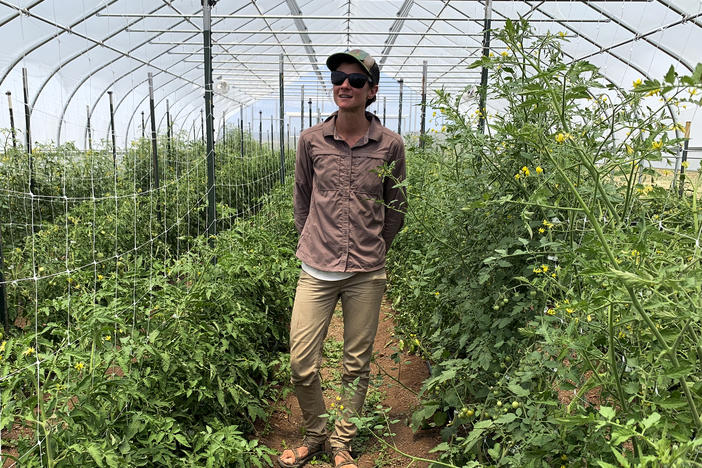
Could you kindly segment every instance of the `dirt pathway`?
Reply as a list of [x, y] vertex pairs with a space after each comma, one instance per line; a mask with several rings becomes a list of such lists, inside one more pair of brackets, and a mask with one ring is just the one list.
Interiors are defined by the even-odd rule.
[[[407, 467], [413, 461], [397, 451], [426, 459], [436, 459], [436, 454], [429, 454], [430, 450], [442, 441], [437, 430], [421, 431], [415, 434], [409, 426], [412, 411], [419, 404], [416, 395], [428, 373], [425, 363], [416, 356], [401, 355], [400, 364], [395, 363], [390, 356], [398, 351], [393, 335], [392, 309], [385, 300], [382, 305], [379, 327], [375, 342], [370, 384], [367, 401], [387, 409], [388, 421], [399, 420], [390, 426], [390, 435], [382, 438], [390, 447], [380, 442], [371, 434], [361, 435], [353, 446], [360, 468], [386, 467], [391, 468]], [[261, 443], [279, 452], [300, 442], [303, 436], [300, 431], [301, 414], [296, 397], [291, 392], [286, 399], [279, 402], [274, 410], [267, 430], [260, 438]], [[323, 385], [327, 407], [334, 401], [335, 390], [340, 384], [341, 357], [343, 346], [343, 322], [338, 308], [332, 320], [324, 347], [324, 361], [322, 371]], [[332, 467], [327, 456], [312, 462], [307, 466], [325, 468]], [[411, 466], [417, 468], [427, 468], [428, 462], [415, 462]]]

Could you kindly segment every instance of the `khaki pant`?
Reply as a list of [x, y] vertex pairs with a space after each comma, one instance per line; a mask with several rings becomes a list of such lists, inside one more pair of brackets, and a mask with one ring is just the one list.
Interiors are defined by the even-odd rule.
[[[326, 425], [327, 419], [320, 416], [327, 412], [323, 398], [319, 373], [322, 360], [322, 347], [337, 301], [341, 298], [343, 311], [344, 333], [344, 343], [342, 385], [355, 391], [335, 404], [337, 408], [343, 403], [346, 414], [361, 414], [368, 387], [372, 349], [378, 325], [380, 305], [386, 287], [386, 276], [384, 268], [373, 272], [358, 273], [346, 280], [336, 281], [319, 280], [302, 271], [299, 277], [291, 320], [290, 340], [292, 381], [303, 415], [303, 422], [308, 439], [313, 442], [325, 440], [327, 436]], [[330, 439], [331, 447], [348, 447], [357, 430], [354, 424], [340, 417], [336, 422], [334, 433]]]

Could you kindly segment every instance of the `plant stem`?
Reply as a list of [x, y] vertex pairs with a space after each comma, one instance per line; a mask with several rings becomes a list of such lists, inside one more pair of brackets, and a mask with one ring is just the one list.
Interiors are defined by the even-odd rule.
[[[608, 244], [598, 220], [593, 217], [587, 205], [574, 186], [572, 182], [564, 172], [543, 141], [546, 153], [556, 169], [565, 181], [590, 220], [593, 227], [599, 239], [607, 257], [614, 268], [618, 268], [618, 264]], [[630, 285], [624, 285], [635, 308], [648, 327], [652, 332], [661, 347], [665, 350], [674, 366], [678, 367], [679, 363], [676, 355], [671, 349], [647, 312], [645, 311], [633, 289]], [[682, 375], [679, 380], [685, 394], [689, 408], [692, 414], [695, 425], [698, 430], [702, 429], [702, 422], [701, 420], [688, 385]]]

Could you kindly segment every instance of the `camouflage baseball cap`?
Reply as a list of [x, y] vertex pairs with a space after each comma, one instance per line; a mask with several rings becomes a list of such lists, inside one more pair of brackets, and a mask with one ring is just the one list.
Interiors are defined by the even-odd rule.
[[366, 52], [360, 49], [354, 49], [346, 52], [335, 53], [328, 57], [326, 64], [330, 71], [334, 71], [342, 63], [350, 62], [359, 64], [373, 80], [373, 85], [379, 85], [380, 73], [379, 68], [374, 58]]

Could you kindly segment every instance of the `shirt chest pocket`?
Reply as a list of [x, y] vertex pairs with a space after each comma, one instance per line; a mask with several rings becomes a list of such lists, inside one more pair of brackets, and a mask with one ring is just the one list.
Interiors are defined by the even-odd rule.
[[387, 162], [382, 155], [368, 154], [354, 155], [352, 163], [352, 178], [351, 189], [357, 192], [369, 194], [378, 197], [382, 197], [383, 180], [378, 174], [378, 168], [382, 166]]
[[341, 159], [338, 154], [330, 153], [316, 153], [312, 155], [315, 183], [319, 190], [338, 190], [340, 183], [340, 167]]

